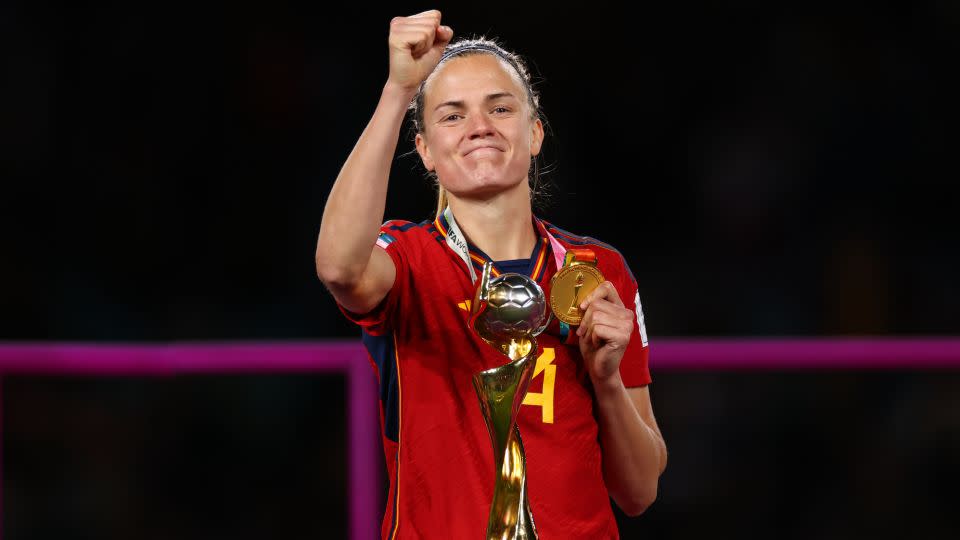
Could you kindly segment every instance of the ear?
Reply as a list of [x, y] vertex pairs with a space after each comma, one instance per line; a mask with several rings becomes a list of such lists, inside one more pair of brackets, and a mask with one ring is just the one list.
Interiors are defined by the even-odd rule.
[[530, 150], [531, 156], [536, 156], [540, 153], [544, 136], [543, 122], [538, 118], [531, 124], [531, 139]]
[[415, 137], [415, 143], [416, 149], [425, 167], [429, 171], [434, 171], [435, 167], [424, 138], [421, 133], [417, 133]]

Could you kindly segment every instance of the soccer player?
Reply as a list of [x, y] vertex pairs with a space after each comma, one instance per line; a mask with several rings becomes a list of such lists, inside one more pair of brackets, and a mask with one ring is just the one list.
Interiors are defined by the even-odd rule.
[[[537, 97], [522, 59], [486, 39], [452, 41], [453, 29], [442, 24], [439, 10], [391, 20], [389, 38], [390, 72], [374, 114], [343, 166], [326, 202], [316, 250], [317, 272], [345, 315], [360, 326], [380, 387], [382, 431], [391, 488], [381, 530], [384, 538], [480, 538], [486, 529], [494, 483], [492, 446], [471, 381], [474, 373], [507, 363], [507, 359], [468, 328], [470, 305], [483, 262], [495, 261], [494, 273], [521, 272], [540, 282], [549, 299], [550, 281], [568, 250], [593, 256], [606, 280], [581, 303], [585, 313], [579, 327], [554, 321], [538, 338], [539, 348], [533, 378], [517, 419], [527, 458], [527, 489], [532, 513], [540, 538], [617, 538], [610, 497], [629, 515], [640, 515], [656, 498], [658, 479], [666, 464], [666, 448], [650, 405], [647, 337], [636, 283], [621, 254], [606, 244], [562, 230], [532, 214], [529, 172], [545, 137]], [[410, 109], [416, 131], [415, 146], [426, 169], [435, 175], [440, 192], [436, 220], [417, 223], [383, 220], [389, 172], [406, 110]]]

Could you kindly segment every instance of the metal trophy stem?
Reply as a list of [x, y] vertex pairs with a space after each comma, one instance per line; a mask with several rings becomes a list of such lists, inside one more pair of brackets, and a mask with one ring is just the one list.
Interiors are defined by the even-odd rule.
[[517, 416], [531, 380], [537, 352], [536, 336], [543, 331], [548, 321], [545, 295], [537, 283], [526, 276], [508, 273], [491, 280], [491, 262], [484, 266], [472, 307], [470, 326], [479, 336], [512, 361], [504, 365], [477, 373], [473, 376], [473, 383], [493, 447], [495, 466], [495, 483], [486, 536], [488, 540], [534, 540], [538, 538], [527, 495], [526, 482], [526, 458], [517, 423]]
[[537, 535], [529, 505], [526, 488], [526, 468], [525, 455], [519, 430], [516, 424], [516, 418], [530, 382], [535, 360], [535, 345], [530, 353], [505, 365], [477, 373], [473, 377], [473, 382], [493, 445], [496, 479], [487, 529], [487, 540], [526, 539], [536, 539]]

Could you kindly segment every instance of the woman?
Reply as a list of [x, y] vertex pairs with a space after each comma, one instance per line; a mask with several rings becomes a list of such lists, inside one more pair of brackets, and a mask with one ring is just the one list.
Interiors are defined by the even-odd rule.
[[[580, 304], [585, 313], [577, 331], [555, 322], [538, 338], [540, 349], [532, 383], [517, 419], [527, 456], [527, 485], [531, 509], [541, 538], [617, 538], [617, 530], [608, 495], [629, 515], [640, 514], [653, 502], [667, 453], [649, 402], [646, 337], [636, 284], [621, 255], [608, 245], [568, 233], [532, 215], [528, 174], [543, 140], [543, 127], [528, 73], [519, 58], [485, 39], [450, 43], [454, 31], [442, 24], [439, 10], [392, 20], [389, 33], [390, 72], [375, 113], [343, 167], [326, 203], [316, 251], [317, 272], [347, 317], [360, 325], [379, 379], [384, 443], [390, 479], [389, 499], [382, 530], [384, 538], [474, 538], [485, 532], [494, 480], [491, 445], [471, 382], [472, 373], [504, 364], [506, 358], [466, 328], [478, 271], [487, 260], [495, 261], [495, 272], [518, 271], [532, 276], [549, 293], [549, 279], [563, 263], [563, 251], [578, 249], [594, 257], [607, 280]], [[382, 221], [389, 173], [406, 109], [414, 117], [416, 149], [426, 169], [434, 174], [441, 189], [436, 221], [428, 222]]]

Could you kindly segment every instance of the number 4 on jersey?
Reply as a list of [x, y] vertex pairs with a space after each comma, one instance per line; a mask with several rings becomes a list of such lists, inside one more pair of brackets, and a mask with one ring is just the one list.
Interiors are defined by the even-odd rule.
[[556, 376], [556, 365], [552, 364], [555, 359], [555, 353], [553, 348], [545, 348], [537, 359], [532, 379], [543, 373], [543, 383], [542, 392], [528, 392], [524, 398], [523, 405], [541, 406], [542, 410], [542, 422], [547, 423], [554, 423], [554, 392]]

